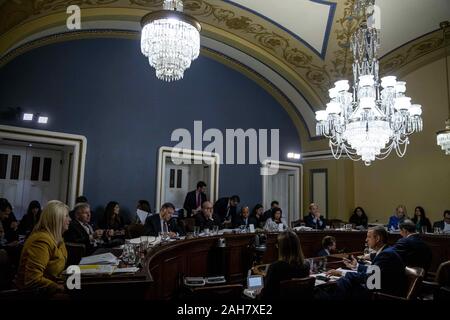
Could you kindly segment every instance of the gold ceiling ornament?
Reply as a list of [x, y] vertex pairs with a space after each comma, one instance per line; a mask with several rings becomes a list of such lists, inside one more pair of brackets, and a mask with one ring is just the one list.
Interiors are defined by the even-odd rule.
[[445, 123], [445, 129], [437, 132], [437, 143], [445, 153], [446, 155], [450, 155], [450, 99], [449, 76], [448, 59], [447, 50], [450, 37], [450, 25], [449, 21], [441, 22], [440, 26], [442, 30], [443, 36], [445, 54], [444, 57], [445, 61], [446, 83], [448, 110], [449, 111], [448, 118]]

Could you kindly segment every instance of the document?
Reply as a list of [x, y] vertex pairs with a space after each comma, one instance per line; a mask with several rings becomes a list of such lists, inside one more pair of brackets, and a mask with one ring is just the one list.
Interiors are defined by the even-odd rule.
[[79, 264], [82, 265], [116, 265], [120, 264], [118, 258], [111, 253], [103, 253], [105, 254], [94, 255], [82, 258]]

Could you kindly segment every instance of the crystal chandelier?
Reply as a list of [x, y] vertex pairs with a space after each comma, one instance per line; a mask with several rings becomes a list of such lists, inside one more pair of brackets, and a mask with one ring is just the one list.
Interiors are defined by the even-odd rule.
[[443, 30], [443, 43], [445, 50], [445, 62], [447, 93], [448, 104], [449, 110], [449, 116], [445, 123], [446, 125], [445, 129], [437, 132], [437, 144], [444, 150], [446, 155], [450, 155], [450, 97], [449, 80], [448, 71], [449, 73], [448, 67], [447, 46], [448, 46], [446, 33], [450, 25], [449, 21], [444, 21], [440, 25]]
[[150, 65], [155, 68], [157, 78], [168, 82], [178, 80], [183, 78], [184, 72], [199, 55], [200, 47], [200, 36], [201, 26], [199, 22], [192, 17], [183, 13], [183, 5], [182, 0], [164, 0], [163, 10], [152, 12], [143, 17], [141, 23], [142, 27], [141, 46], [141, 50], [144, 55], [148, 57]]
[[397, 81], [396, 76], [389, 76], [379, 79], [379, 64], [377, 53], [379, 46], [379, 31], [367, 23], [368, 18], [372, 18], [370, 12], [373, 8], [374, 0], [358, 0], [355, 6], [355, 11], [362, 17], [362, 21], [350, 40], [353, 57], [353, 86], [351, 92], [348, 80], [342, 80], [335, 82], [335, 87], [329, 90], [330, 101], [327, 105], [326, 110], [316, 111], [316, 117], [317, 123], [316, 128], [317, 134], [329, 138], [329, 144], [333, 155], [337, 160], [344, 153], [354, 161], [362, 160], [367, 166], [376, 159], [385, 159], [394, 149], [399, 157], [403, 157], [409, 142], [408, 136], [412, 133], [422, 131], [422, 109], [420, 105], [411, 105], [411, 98], [405, 96], [406, 82]]

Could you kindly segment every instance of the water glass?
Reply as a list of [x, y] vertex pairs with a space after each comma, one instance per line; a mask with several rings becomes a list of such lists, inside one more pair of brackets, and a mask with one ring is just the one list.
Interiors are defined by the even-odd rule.
[[209, 228], [205, 228], [204, 230], [204, 234], [207, 236], [210, 235], [210, 231]]
[[200, 227], [198, 226], [194, 226], [194, 237], [198, 237], [200, 232]]
[[162, 243], [168, 242], [170, 238], [168, 233], [166, 232], [159, 232], [159, 236], [161, 240], [161, 244]]
[[213, 235], [218, 235], [218, 233], [219, 227], [216, 225], [214, 225], [212, 231], [213, 229]]
[[345, 227], [346, 232], [347, 231], [351, 231], [352, 229], [352, 224], [346, 224]]
[[422, 234], [426, 234], [427, 232], [427, 226], [422, 226], [421, 228], [421, 232]]
[[441, 234], [441, 229], [439, 227], [435, 227], [434, 230], [434, 234]]

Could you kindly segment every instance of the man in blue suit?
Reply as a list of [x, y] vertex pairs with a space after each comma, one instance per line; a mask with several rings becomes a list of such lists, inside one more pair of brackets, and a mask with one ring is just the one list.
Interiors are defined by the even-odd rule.
[[[394, 249], [387, 246], [387, 240], [388, 234], [382, 225], [368, 229], [366, 241], [370, 249], [376, 252], [372, 257], [371, 261], [366, 264], [362, 263], [358, 263], [353, 256], [352, 261], [345, 259], [344, 261], [346, 265], [351, 271], [347, 272], [342, 278], [338, 280], [336, 290], [333, 295], [336, 299], [369, 299], [371, 289], [367, 287], [368, 278], [371, 276], [369, 265], [377, 266], [380, 271], [380, 291], [391, 295], [400, 296], [404, 296], [406, 284], [405, 271], [405, 264], [399, 255]], [[343, 272], [336, 270], [329, 270], [328, 275], [342, 276]]]
[[416, 225], [410, 220], [404, 220], [399, 226], [402, 238], [397, 241], [393, 248], [402, 258], [406, 266], [411, 267], [418, 267], [422, 268], [426, 271], [428, 270], [431, 264], [432, 256], [431, 250], [427, 244], [421, 239], [419, 234], [416, 231]]
[[305, 224], [306, 226], [314, 229], [318, 229], [322, 230], [325, 229], [326, 225], [326, 221], [324, 217], [322, 216], [321, 216], [318, 205], [312, 202], [309, 206], [309, 214], [304, 218]]

